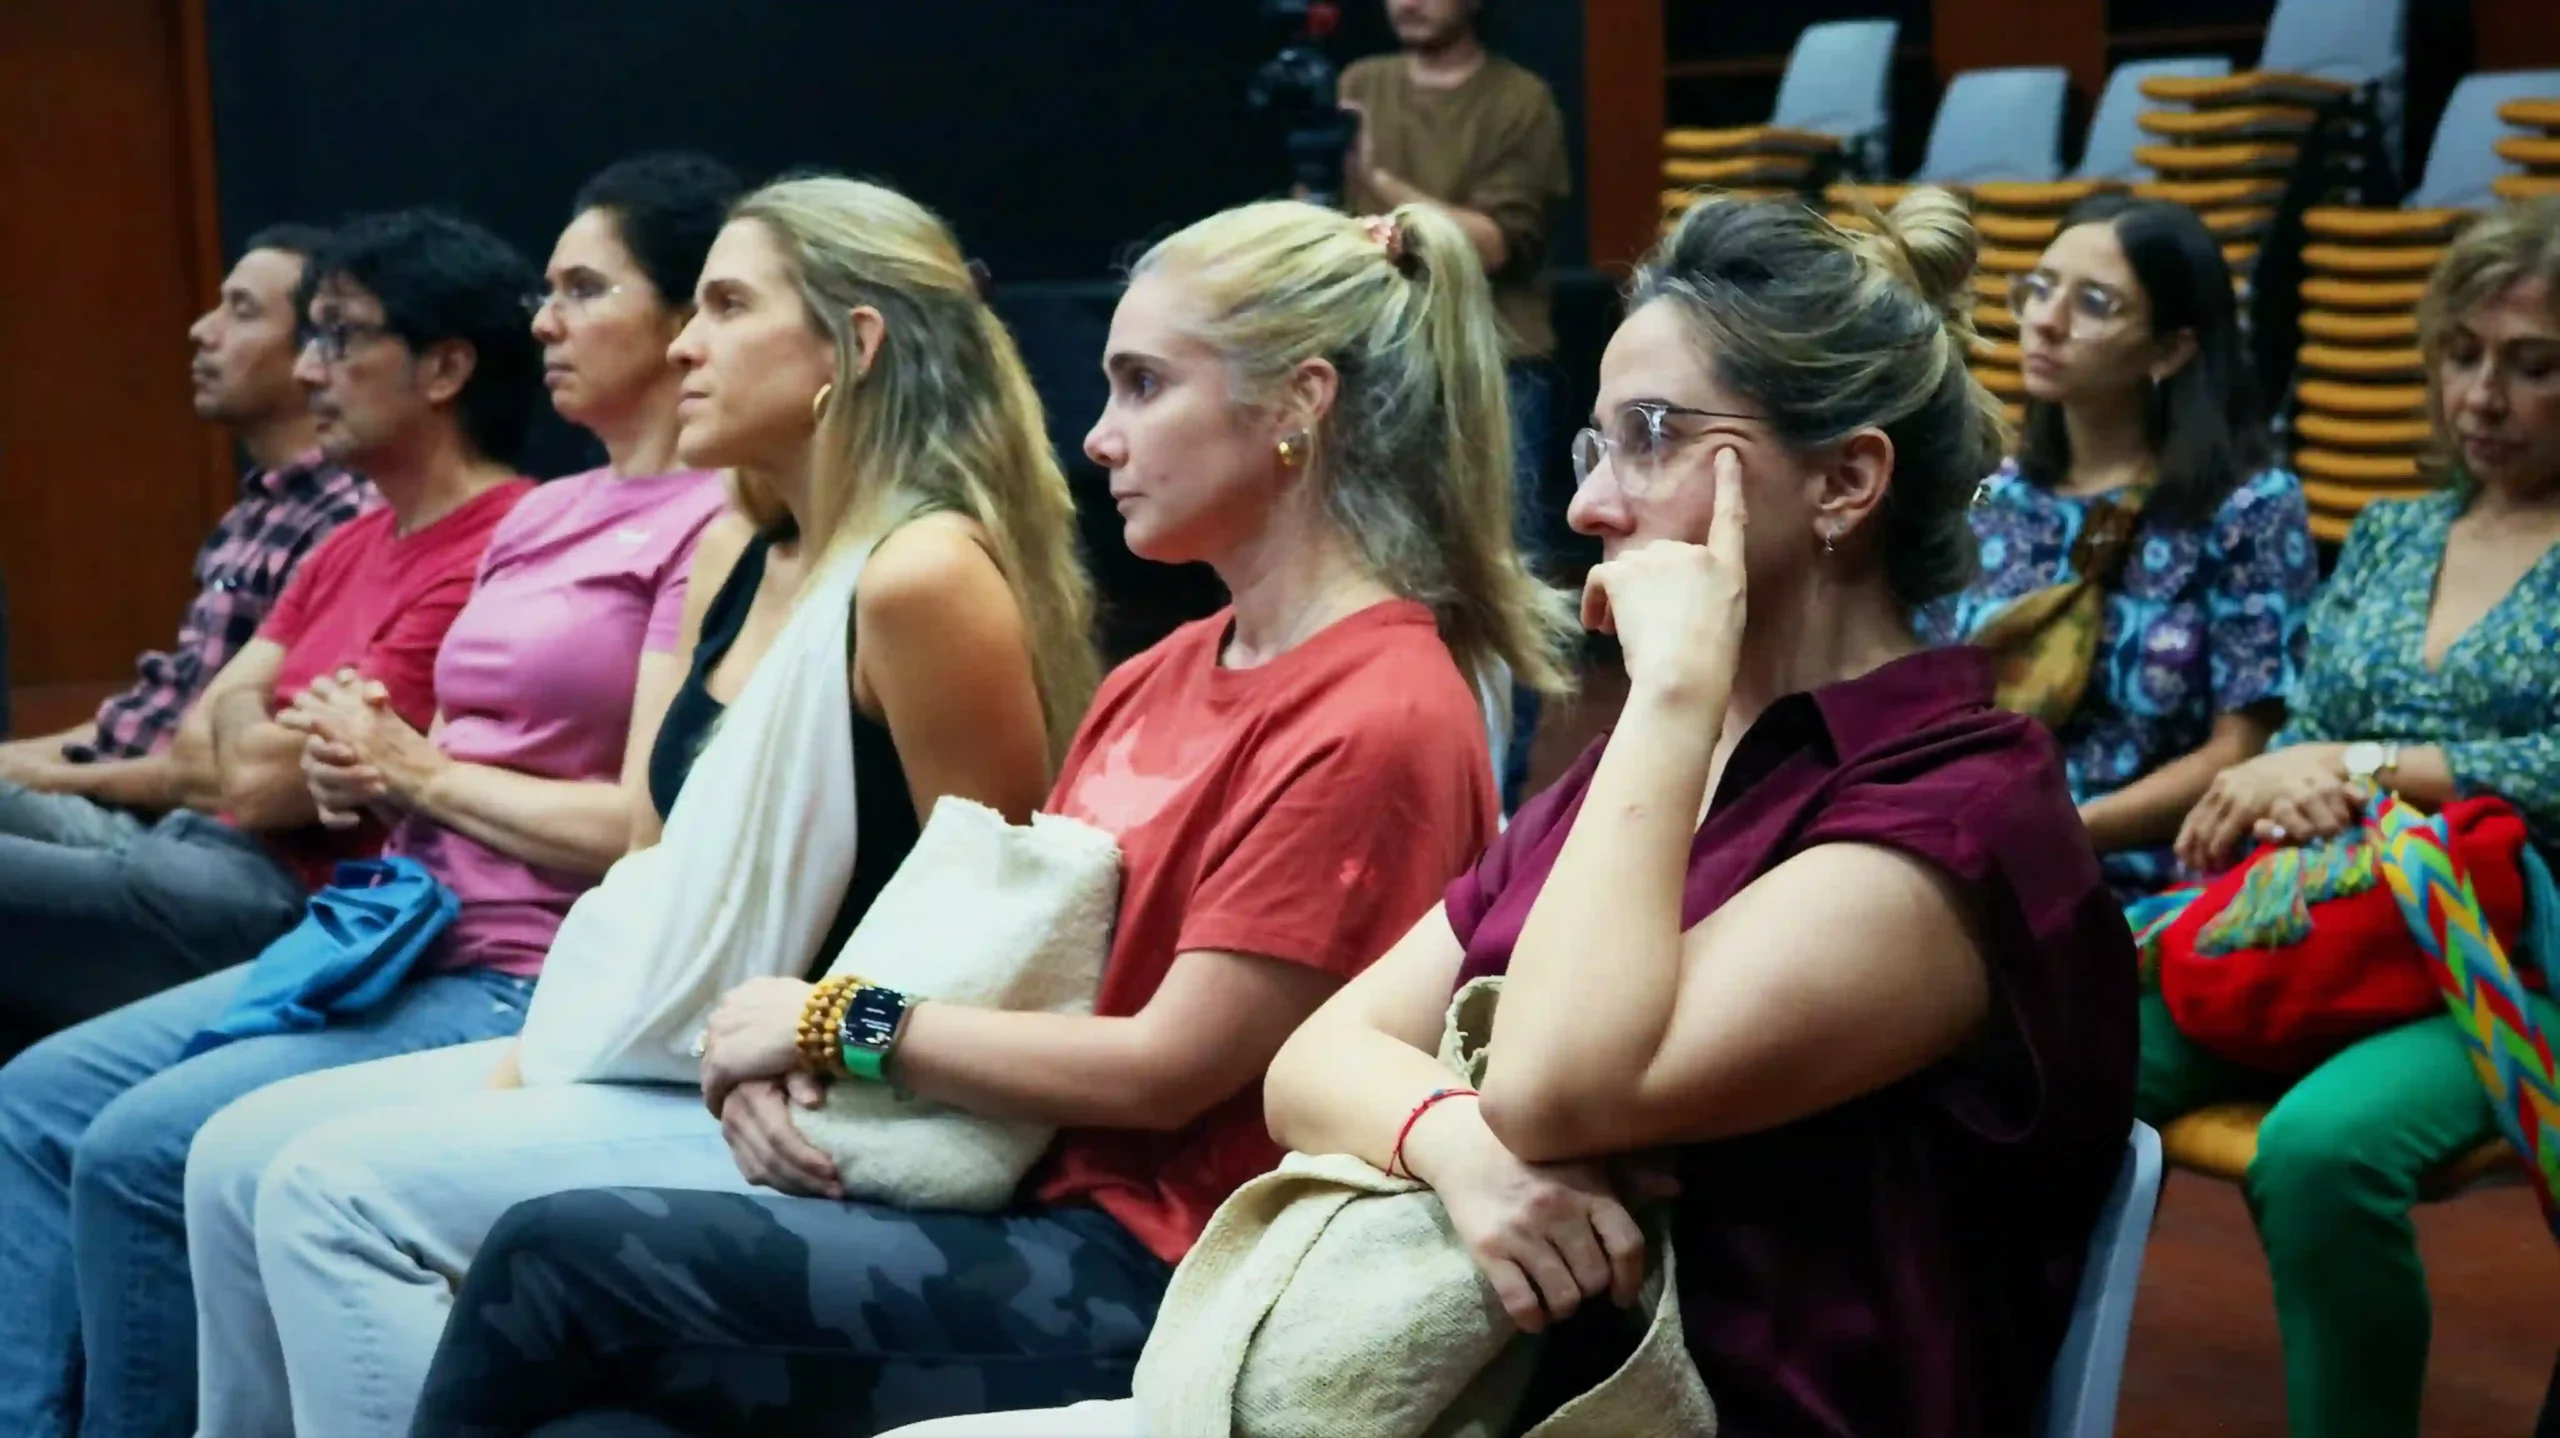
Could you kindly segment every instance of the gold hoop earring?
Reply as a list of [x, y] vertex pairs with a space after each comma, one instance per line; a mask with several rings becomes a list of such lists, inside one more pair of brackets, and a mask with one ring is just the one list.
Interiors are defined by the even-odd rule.
[[811, 406], [811, 414], [813, 425], [821, 423], [833, 393], [832, 381], [823, 384], [814, 396]]
[[1277, 443], [1276, 451], [1281, 464], [1286, 468], [1296, 468], [1304, 456], [1305, 439], [1303, 434], [1293, 434], [1282, 437]]

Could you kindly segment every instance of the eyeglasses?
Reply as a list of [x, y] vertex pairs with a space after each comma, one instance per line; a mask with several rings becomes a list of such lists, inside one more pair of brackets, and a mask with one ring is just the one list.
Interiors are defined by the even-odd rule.
[[609, 283], [590, 275], [572, 275], [565, 284], [546, 290], [537, 290], [522, 296], [522, 305], [528, 316], [538, 316], [546, 306], [554, 307], [565, 316], [573, 316], [622, 292], [623, 286], [617, 283]]
[[1669, 416], [1760, 422], [1759, 416], [1709, 410], [1658, 402], [1642, 402], [1626, 405], [1607, 423], [1607, 432], [1588, 426], [1574, 436], [1571, 455], [1577, 489], [1587, 486], [1605, 461], [1611, 463], [1613, 478], [1622, 492], [1638, 500], [1651, 493], [1659, 480], [1662, 463], [1672, 449], [1699, 437], [1699, 433], [1675, 434], [1665, 424]]
[[2022, 325], [2030, 320], [2030, 311], [2058, 301], [2065, 304], [2065, 331], [2075, 338], [2094, 338], [2112, 331], [2129, 315], [2132, 306], [2124, 296], [2108, 286], [2087, 282], [2065, 282], [2047, 272], [2039, 271], [2018, 276], [2009, 286], [2009, 307]]
[[356, 344], [394, 333], [389, 326], [378, 323], [332, 320], [318, 323], [307, 322], [298, 327], [295, 336], [298, 349], [307, 349], [317, 343], [323, 359], [331, 363], [343, 362]]

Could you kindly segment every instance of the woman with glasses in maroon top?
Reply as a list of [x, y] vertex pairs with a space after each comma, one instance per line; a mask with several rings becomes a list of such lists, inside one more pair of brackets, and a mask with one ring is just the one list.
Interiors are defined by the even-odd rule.
[[[1275, 1137], [1295, 1150], [1401, 1159], [1431, 1186], [1515, 1322], [1556, 1333], [1540, 1388], [1549, 1403], [1605, 1376], [1632, 1337], [1595, 1307], [1633, 1302], [1645, 1260], [1629, 1200], [1669, 1189], [1686, 1340], [1730, 1438], [2028, 1434], [2068, 1321], [2083, 1255], [2131, 1125], [2136, 1028], [2133, 951], [2045, 731], [1993, 706], [1990, 662], [1978, 650], [1924, 648], [1910, 615], [1966, 583], [1973, 559], [1965, 505], [1999, 450], [2005, 426], [1965, 366], [1975, 234], [1951, 197], [1920, 191], [1875, 235], [1845, 234], [1799, 208], [1704, 199], [1642, 269], [1603, 363], [1594, 427], [1578, 438], [1571, 524], [1604, 544], [1585, 591], [1586, 622], [1618, 637], [1631, 689], [1619, 722], [1448, 891], [1443, 905], [1299, 1029], [1270, 1070], [1265, 1097]], [[1431, 1056], [1454, 987], [1507, 972], [1481, 1095], [1425, 1103], [1449, 1079]]]

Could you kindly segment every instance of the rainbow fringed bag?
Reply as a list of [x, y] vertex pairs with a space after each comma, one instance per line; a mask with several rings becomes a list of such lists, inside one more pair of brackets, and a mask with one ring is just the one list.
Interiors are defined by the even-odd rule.
[[[2367, 821], [2383, 855], [2381, 869], [2448, 1007], [2463, 1030], [2476, 1071], [2501, 1129], [2522, 1158], [2549, 1227], [2560, 1238], [2560, 1074], [2549, 1035], [2542, 1032], [2524, 998], [2525, 988], [2507, 950], [2484, 920], [2473, 877], [2447, 847], [2441, 818], [2432, 819], [2387, 794], [2376, 798]], [[2548, 981], [2560, 966], [2560, 915], [2552, 912], [2559, 893], [2540, 857], [2527, 844], [2520, 864], [2530, 895], [2531, 947]]]
[[[2362, 1035], [2424, 1017], [2440, 1005], [2457, 1020], [2502, 1133], [2523, 1157], [2554, 1235], [2560, 1238], [2560, 1063], [2524, 999], [2527, 985], [2509, 954], [2529, 950], [2551, 981], [2560, 965], [2560, 893], [2511, 806], [2492, 798], [2461, 800], [2432, 817], [2386, 793], [2371, 801], [2364, 828], [2322, 845], [2266, 849], [2223, 879], [2146, 899], [2127, 909], [2148, 983], [2157, 983], [2182, 1032], [2210, 1050], [2278, 1072], [2300, 1072]], [[2387, 935], [2373, 923], [2378, 912], [2397, 920]]]

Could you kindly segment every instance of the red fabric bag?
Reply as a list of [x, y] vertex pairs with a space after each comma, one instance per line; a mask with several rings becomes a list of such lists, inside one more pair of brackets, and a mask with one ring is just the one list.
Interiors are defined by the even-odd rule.
[[[2377, 865], [2368, 828], [2361, 825], [2336, 839], [2301, 847], [2266, 847], [2209, 885], [2158, 937], [2160, 991], [2181, 1034], [2225, 1059], [2282, 1076], [2299, 1076], [2363, 1037], [2444, 1012], [2445, 999]], [[2528, 839], [2521, 815], [2501, 799], [2459, 799], [2442, 810], [2452, 850], [2471, 872], [2483, 916], [2502, 944], [2513, 949], [2524, 922], [2526, 899], [2519, 852]]]

